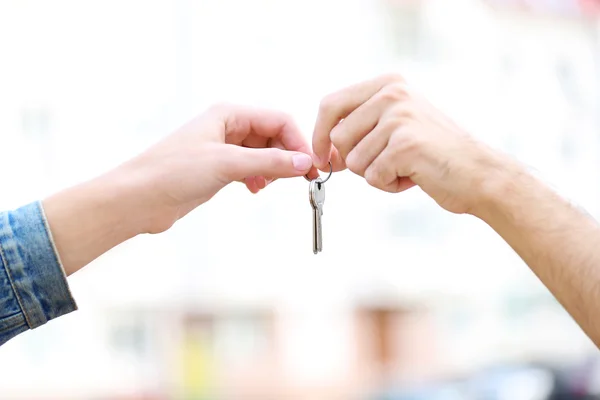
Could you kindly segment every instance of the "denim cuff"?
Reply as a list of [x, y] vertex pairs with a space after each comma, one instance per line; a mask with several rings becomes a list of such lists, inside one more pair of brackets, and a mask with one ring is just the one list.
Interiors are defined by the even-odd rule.
[[[19, 320], [24, 321], [29, 329], [34, 329], [53, 319], [76, 310], [77, 306], [72, 296], [46, 220], [41, 202], [34, 202], [13, 211], [0, 213], [0, 254], [1, 260], [0, 267], [4, 266], [8, 290], [12, 290], [15, 299], [18, 304], [19, 312], [12, 316], [15, 323]], [[10, 325], [4, 329], [11, 329]]]

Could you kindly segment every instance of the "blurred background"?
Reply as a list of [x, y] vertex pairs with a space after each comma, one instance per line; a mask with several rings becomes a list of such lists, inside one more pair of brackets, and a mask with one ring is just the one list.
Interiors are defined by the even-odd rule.
[[[379, 192], [349, 172], [340, 172], [329, 180], [324, 218], [324, 253], [313, 256], [308, 183], [302, 178], [280, 181], [255, 197], [239, 185], [231, 185], [163, 235], [139, 237], [120, 246], [69, 279], [80, 310], [16, 338], [0, 348], [0, 399], [213, 400], [328, 399], [359, 400], [481, 399], [492, 400], [592, 399], [600, 396], [600, 364], [596, 348], [514, 253], [494, 232], [477, 219], [446, 213], [416, 188], [398, 196]], [[2, 189], [0, 209], [11, 209], [96, 175], [138, 153], [214, 103], [222, 101], [283, 109], [294, 117], [309, 139], [320, 99], [328, 93], [386, 72], [400, 72], [413, 86], [480, 139], [521, 159], [552, 185], [595, 216], [600, 216], [600, 0], [145, 0], [0, 0], [0, 117]]]

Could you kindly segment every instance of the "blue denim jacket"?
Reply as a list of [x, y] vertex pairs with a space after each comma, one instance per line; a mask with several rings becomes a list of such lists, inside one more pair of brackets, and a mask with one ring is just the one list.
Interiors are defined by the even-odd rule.
[[12, 211], [0, 213], [0, 346], [24, 331], [38, 327], [53, 319], [78, 309], [69, 290], [67, 281], [51, 236], [41, 203], [35, 202]]

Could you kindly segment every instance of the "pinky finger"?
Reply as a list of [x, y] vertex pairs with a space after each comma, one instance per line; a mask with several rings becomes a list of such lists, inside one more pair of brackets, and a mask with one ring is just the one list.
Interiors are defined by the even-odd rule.
[[256, 178], [255, 176], [255, 181], [259, 190], [261, 190], [265, 188], [267, 184], [265, 177], [261, 176], [257, 176]]
[[410, 178], [411, 173], [407, 165], [398, 169], [398, 155], [386, 148], [373, 162], [365, 171], [365, 178], [370, 185], [387, 192], [396, 193], [407, 190], [416, 185]]
[[248, 189], [248, 190], [254, 194], [258, 193], [260, 189], [259, 188], [256, 181], [255, 177], [246, 177], [244, 180], [245, 183]]

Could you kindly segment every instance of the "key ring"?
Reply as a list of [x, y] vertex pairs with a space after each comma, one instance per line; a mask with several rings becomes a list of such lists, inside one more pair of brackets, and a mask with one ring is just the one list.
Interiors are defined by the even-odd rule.
[[[323, 184], [329, 180], [331, 176], [333, 171], [332, 167], [332, 163], [330, 161], [329, 164], [329, 168], [330, 170], [328, 175], [326, 179], [321, 182]], [[307, 181], [311, 182], [311, 178], [310, 180], [306, 174], [305, 176], [304, 176]]]

